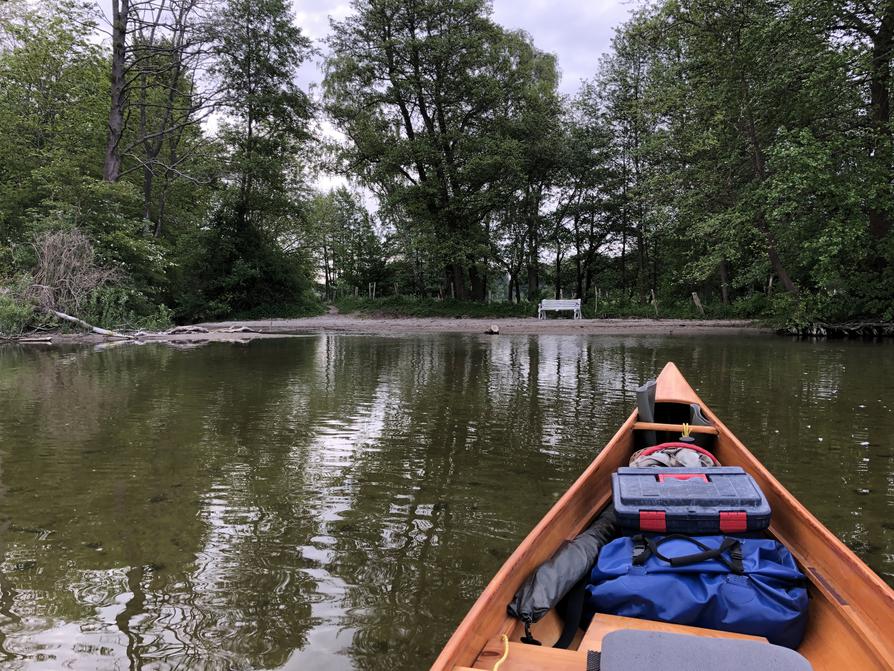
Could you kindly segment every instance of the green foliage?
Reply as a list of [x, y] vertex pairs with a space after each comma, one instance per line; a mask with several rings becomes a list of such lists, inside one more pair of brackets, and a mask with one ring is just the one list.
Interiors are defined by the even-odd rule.
[[[115, 282], [94, 292], [77, 317], [110, 328], [156, 328], [169, 324], [175, 303], [179, 317], [296, 314], [320, 309], [310, 290], [309, 265], [302, 235], [300, 151], [308, 138], [309, 98], [294, 85], [295, 70], [309, 52], [309, 42], [294, 25], [285, 4], [278, 0], [230, 0], [214, 18], [212, 72], [225, 92], [218, 138], [205, 137], [195, 121], [196, 86], [187, 74], [169, 81], [172, 68], [182, 69], [164, 44], [138, 44], [128, 53], [146, 63], [126, 110], [127, 124], [120, 148], [124, 162], [121, 179], [113, 184], [101, 180], [109, 110], [109, 52], [96, 38], [92, 12], [69, 0], [60, 0], [33, 11], [27, 3], [13, 8], [2, 29], [6, 47], [0, 53], [0, 269], [4, 276], [18, 276], [35, 266], [33, 242], [46, 231], [77, 229], [89, 239], [100, 267], [114, 271]], [[140, 132], [160, 127], [160, 141], [141, 140]], [[214, 177], [222, 172], [226, 177], [223, 187]], [[6, 306], [12, 324], [15, 311]]]
[[12, 48], [0, 50], [0, 241], [8, 244], [21, 236], [23, 226], [34, 210], [47, 200], [70, 199], [85, 176], [99, 176], [107, 113], [108, 79], [102, 50], [92, 38], [93, 21], [77, 4], [48, 4], [39, 9], [21, 8], [25, 11], [7, 24]]
[[300, 167], [301, 149], [309, 136], [307, 127], [311, 113], [310, 99], [295, 84], [297, 69], [310, 53], [310, 42], [295, 25], [287, 3], [282, 0], [227, 0], [214, 25], [216, 59], [213, 72], [226, 94], [222, 105], [228, 116], [220, 132], [221, 140], [229, 151], [227, 166], [230, 179], [236, 187], [226, 196], [235, 203], [233, 213], [241, 228], [253, 227], [275, 235], [288, 235], [298, 211], [295, 195], [302, 189]]
[[393, 317], [442, 317], [465, 318], [531, 317], [537, 315], [537, 304], [525, 302], [521, 303], [499, 302], [487, 303], [449, 299], [440, 300], [402, 296], [391, 296], [377, 299], [345, 297], [335, 301], [335, 305], [341, 313], [358, 313], [379, 315]]
[[[111, 50], [98, 38], [94, 11], [70, 0], [41, 4], [15, 3], [2, 12], [0, 63], [0, 277], [23, 278], [36, 266], [34, 244], [45, 231], [76, 230], [87, 236], [99, 268], [114, 270], [115, 282], [96, 291], [82, 317], [113, 328], [162, 326], [171, 320], [312, 314], [322, 310], [313, 285], [330, 300], [377, 283], [380, 292], [457, 298], [453, 300], [395, 298], [345, 302], [345, 309], [424, 315], [530, 315], [540, 297], [583, 296], [589, 312], [597, 286], [601, 293], [597, 316], [650, 316], [673, 317], [699, 317], [690, 296], [697, 291], [709, 317], [744, 316], [803, 325], [818, 321], [894, 320], [894, 130], [891, 83], [894, 7], [890, 2], [660, 0], [636, 10], [616, 34], [611, 51], [572, 100], [559, 95], [556, 57], [538, 50], [529, 36], [497, 26], [487, 0], [356, 0], [350, 15], [333, 23], [324, 87], [324, 109], [345, 140], [328, 145], [330, 164], [367, 193], [342, 188], [314, 195], [307, 184], [318, 164], [313, 101], [295, 84], [298, 68], [314, 53], [285, 0], [223, 0], [212, 15], [187, 29], [192, 56], [172, 48], [173, 27], [144, 25], [126, 36], [131, 79], [119, 152], [123, 163], [116, 183], [101, 181], [109, 123]], [[28, 322], [25, 289], [2, 294], [3, 323], [13, 330]], [[220, 91], [212, 124], [203, 124], [203, 84]], [[366, 209], [370, 192], [378, 198], [377, 210]], [[484, 303], [498, 295], [514, 302]]]
[[32, 323], [35, 315], [33, 306], [17, 298], [14, 293], [7, 291], [0, 291], [0, 336], [13, 337], [17, 336], [26, 330]]
[[385, 247], [373, 224], [372, 218], [357, 196], [342, 187], [324, 195], [316, 195], [311, 201], [307, 214], [307, 223], [314, 256], [320, 262], [319, 270], [322, 274], [324, 294], [328, 297], [334, 297], [340, 289], [344, 292], [354, 287], [367, 287], [371, 282], [386, 283], [389, 278], [386, 270]]
[[350, 141], [339, 148], [338, 158], [368, 186], [381, 194], [384, 213], [396, 222], [402, 239], [428, 241], [421, 253], [451, 285], [452, 296], [484, 298], [483, 278], [492, 246], [484, 222], [506, 198], [510, 174], [521, 172], [523, 162], [545, 144], [536, 141], [540, 128], [548, 129], [553, 125], [534, 115], [542, 98], [552, 96], [552, 122], [558, 117], [555, 90], [558, 79], [554, 58], [536, 50], [526, 35], [505, 31], [490, 20], [490, 5], [483, 0], [426, 0], [417, 3], [362, 0], [355, 3], [355, 14], [333, 25], [325, 86], [327, 112]]
[[138, 290], [122, 286], [102, 287], [91, 294], [82, 318], [89, 323], [113, 330], [125, 329], [152, 330], [161, 330], [171, 327], [173, 312], [163, 305], [154, 303]]
[[184, 253], [177, 283], [175, 315], [181, 321], [197, 321], [228, 318], [253, 318], [317, 314], [323, 310], [312, 292], [306, 258], [299, 252], [286, 252], [262, 233], [253, 228], [243, 228], [238, 214], [234, 208], [224, 206], [216, 212], [209, 228], [183, 241], [189, 251]]

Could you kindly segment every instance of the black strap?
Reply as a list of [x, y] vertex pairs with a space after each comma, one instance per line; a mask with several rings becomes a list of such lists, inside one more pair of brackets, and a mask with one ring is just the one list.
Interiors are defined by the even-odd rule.
[[564, 620], [564, 627], [560, 637], [553, 647], [556, 648], [567, 649], [572, 642], [579, 628], [584, 607], [586, 592], [587, 576], [585, 576], [570, 590], [566, 597]]
[[541, 646], [541, 642], [534, 638], [531, 633], [530, 629], [531, 623], [526, 621], [525, 620], [524, 627], [525, 635], [520, 638], [520, 642], [527, 644]]
[[597, 651], [587, 650], [587, 662], [586, 671], [601, 671], [601, 653]]
[[[649, 557], [653, 555], [659, 559], [666, 562], [672, 566], [684, 566], [710, 560], [716, 560], [722, 563], [734, 573], [738, 575], [744, 574], [743, 557], [741, 542], [737, 539], [725, 536], [719, 548], [712, 548], [693, 537], [682, 534], [672, 534], [656, 539], [638, 534], [632, 537], [633, 547], [633, 564], [637, 566], [643, 565]], [[675, 539], [687, 541], [700, 548], [701, 552], [675, 557], [668, 557], [662, 554], [659, 549], [660, 545], [667, 541]], [[723, 555], [729, 554], [729, 560]]]

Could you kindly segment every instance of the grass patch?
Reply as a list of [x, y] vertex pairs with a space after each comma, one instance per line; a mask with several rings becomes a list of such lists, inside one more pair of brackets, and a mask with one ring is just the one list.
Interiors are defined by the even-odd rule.
[[317, 300], [305, 300], [292, 303], [265, 304], [256, 306], [248, 310], [238, 311], [224, 318], [231, 321], [273, 319], [296, 318], [317, 316], [325, 313], [325, 306]]
[[376, 299], [347, 297], [336, 300], [335, 305], [340, 313], [353, 313], [382, 315], [388, 317], [431, 317], [454, 318], [536, 317], [538, 305], [525, 302], [516, 304], [507, 302], [486, 303], [448, 299], [444, 300], [403, 296], [390, 296]]
[[[346, 297], [336, 300], [334, 304], [341, 313], [375, 315], [386, 317], [482, 318], [537, 317], [538, 303], [530, 302], [513, 303], [505, 302], [485, 303], [447, 299], [419, 298], [408, 296], [389, 296], [373, 299], [362, 297]], [[612, 318], [709, 319], [755, 318], [760, 316], [762, 305], [753, 305], [746, 302], [732, 305], [710, 304], [704, 306], [705, 314], [700, 313], [692, 302], [666, 303], [659, 302], [657, 313], [651, 304], [628, 301], [600, 299], [597, 311], [591, 301], [582, 306], [583, 317], [589, 319]], [[550, 318], [560, 317], [570, 313], [551, 313]]]

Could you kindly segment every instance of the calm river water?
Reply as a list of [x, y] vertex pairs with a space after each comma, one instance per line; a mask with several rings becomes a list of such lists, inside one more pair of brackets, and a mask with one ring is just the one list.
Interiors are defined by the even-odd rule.
[[184, 352], [160, 345], [92, 351], [0, 348], [0, 660], [10, 669], [425, 669], [501, 562], [600, 449], [632, 407], [634, 388], [672, 359], [725, 421], [792, 492], [891, 584], [894, 576], [894, 344], [806, 343], [771, 337], [379, 336], [312, 336], [239, 345], [219, 343]]

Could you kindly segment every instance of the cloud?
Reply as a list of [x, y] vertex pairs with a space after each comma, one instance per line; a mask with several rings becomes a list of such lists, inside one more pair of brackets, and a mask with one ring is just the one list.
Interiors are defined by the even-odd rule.
[[632, 5], [618, 0], [580, 0], [576, 1], [560, 0], [495, 0], [493, 4], [495, 21], [508, 29], [522, 29], [531, 35], [535, 44], [539, 49], [556, 54], [562, 75], [560, 88], [563, 93], [572, 93], [577, 90], [581, 80], [590, 78], [594, 75], [601, 55], [609, 51], [614, 30], [628, 18]]

